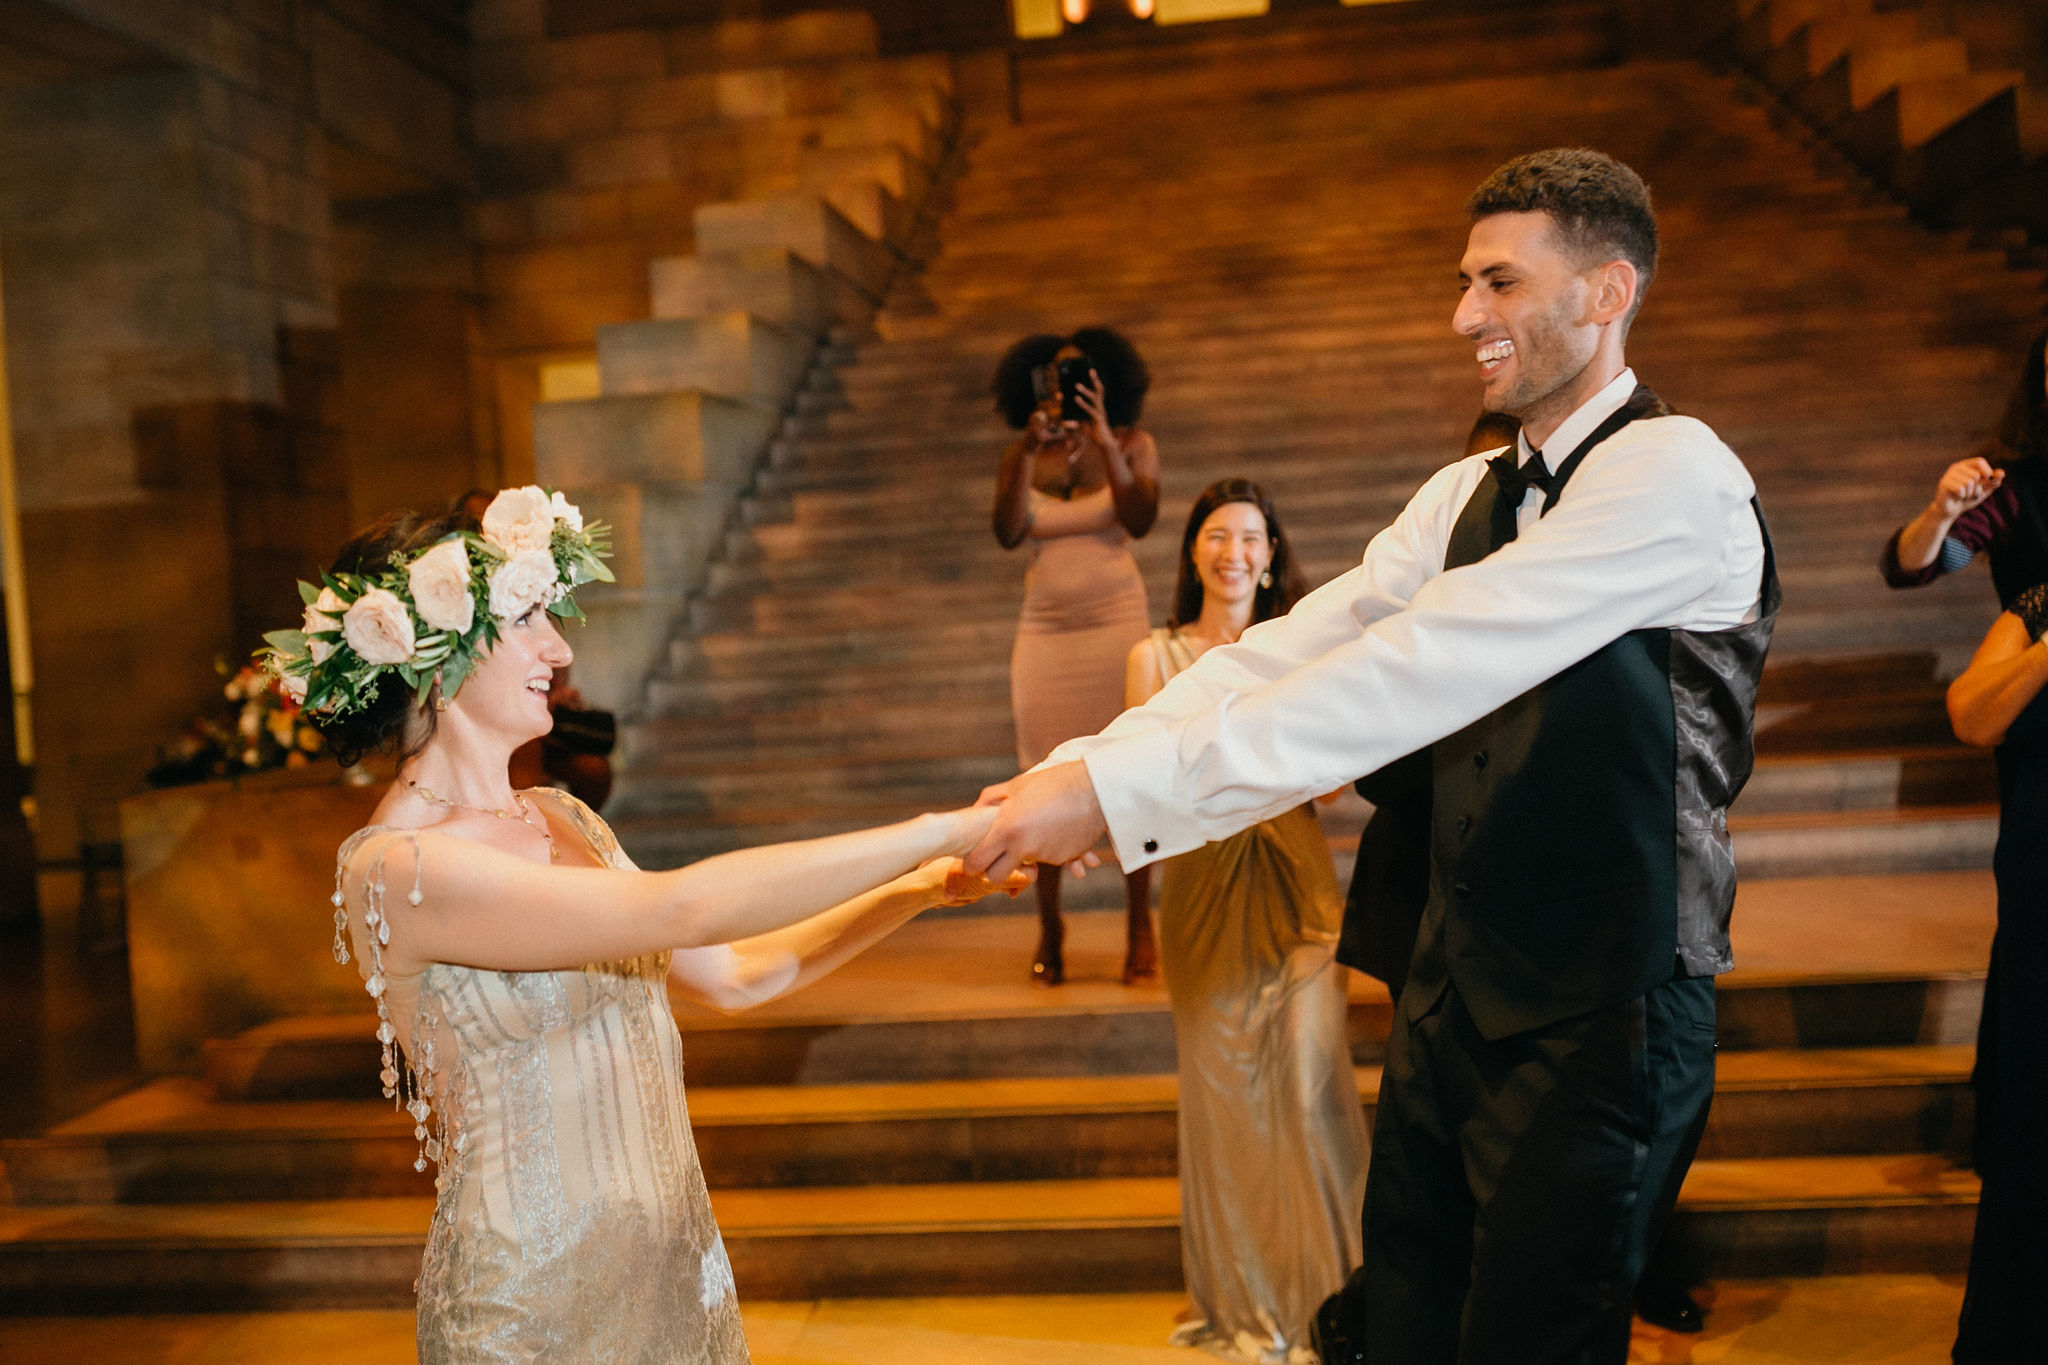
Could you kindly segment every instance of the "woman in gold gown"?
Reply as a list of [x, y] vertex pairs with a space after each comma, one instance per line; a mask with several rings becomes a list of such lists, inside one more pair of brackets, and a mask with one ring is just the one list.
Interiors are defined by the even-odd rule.
[[[1161, 954], [1173, 1009], [1179, 1069], [1178, 1123], [1184, 1275], [1192, 1307], [1173, 1339], [1228, 1358], [1268, 1365], [1311, 1361], [1307, 1331], [1316, 1308], [1361, 1260], [1359, 1229], [1369, 1140], [1347, 1046], [1345, 972], [1334, 960], [1344, 903], [1313, 808], [1305, 806], [1165, 862], [1158, 917]], [[1184, 534], [1172, 620], [1131, 651], [1127, 667], [1127, 703], [1142, 703], [1210, 647], [1234, 642], [1252, 624], [1287, 611], [1302, 586], [1272, 504], [1254, 483], [1225, 479], [1199, 495]]]
[[[574, 567], [583, 524], [567, 504], [560, 524], [499, 532], [516, 547], [492, 545], [493, 520], [392, 518], [345, 548], [301, 632], [280, 632], [273, 664], [344, 761], [381, 746], [399, 751], [398, 777], [372, 819], [339, 850], [335, 895], [335, 957], [355, 961], [377, 1008], [385, 1093], [415, 1118], [421, 1168], [438, 1163], [437, 1197], [418, 1289], [418, 1355], [427, 1364], [521, 1361], [738, 1365], [748, 1359], [730, 1266], [709, 1201], [685, 1106], [681, 1046], [668, 989], [727, 1010], [763, 1002], [818, 977], [928, 906], [975, 899], [991, 888], [961, 873], [956, 858], [988, 825], [992, 810], [929, 815], [882, 829], [720, 855], [671, 873], [637, 871], [596, 813], [563, 792], [511, 789], [507, 764], [514, 749], [549, 730], [548, 683], [572, 656], [552, 618], [579, 577], [554, 578], [547, 554]], [[474, 560], [496, 565], [487, 594]]]

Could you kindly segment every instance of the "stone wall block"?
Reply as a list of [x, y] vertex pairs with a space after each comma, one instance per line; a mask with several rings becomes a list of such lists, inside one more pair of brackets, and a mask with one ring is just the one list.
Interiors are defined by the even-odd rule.
[[708, 253], [760, 247], [780, 247], [841, 276], [867, 298], [880, 300], [897, 264], [890, 249], [866, 235], [820, 196], [792, 195], [757, 201], [709, 204], [696, 210], [696, 236], [698, 251]]
[[563, 634], [574, 652], [573, 679], [591, 705], [631, 717], [642, 709], [647, 679], [662, 662], [668, 643], [687, 613], [687, 591], [663, 587], [631, 588], [594, 584], [579, 591], [577, 599], [586, 619], [568, 625]]
[[207, 16], [207, 53], [211, 67], [237, 83], [250, 88], [263, 89], [263, 37], [260, 32], [226, 14], [217, 11]]
[[566, 149], [560, 146], [523, 144], [514, 146], [485, 146], [476, 148], [475, 160], [480, 190], [487, 195], [509, 195], [535, 193], [561, 188], [568, 180]]
[[202, 194], [209, 205], [253, 222], [263, 222], [269, 219], [268, 184], [263, 166], [252, 157], [223, 144], [203, 139], [196, 144]]
[[802, 184], [820, 186], [851, 179], [869, 179], [877, 182], [897, 198], [913, 204], [922, 203], [934, 184], [931, 169], [892, 143], [859, 146], [805, 148], [800, 154], [798, 164]]
[[534, 239], [536, 232], [534, 220], [534, 199], [530, 197], [508, 197], [483, 200], [470, 204], [466, 210], [466, 222], [470, 239], [485, 247], [525, 245]]
[[669, 74], [666, 46], [662, 33], [653, 29], [621, 29], [550, 42], [547, 57], [552, 83], [616, 83], [653, 79]]
[[780, 409], [792, 399], [816, 348], [816, 337], [735, 311], [695, 317], [653, 319], [600, 328], [597, 337], [597, 357], [604, 394], [631, 395], [689, 390], [746, 399]]
[[606, 290], [586, 289], [544, 293], [485, 296], [479, 307], [479, 321], [485, 344], [495, 349], [587, 348], [598, 326], [647, 317], [647, 292], [644, 280], [634, 288]]
[[533, 410], [535, 478], [552, 488], [607, 483], [702, 483], [740, 485], [750, 476], [760, 453], [779, 422], [779, 412], [764, 405], [692, 392], [684, 392], [539, 403]]
[[584, 189], [670, 179], [674, 173], [668, 138], [659, 132], [640, 132], [594, 139], [573, 144], [567, 150], [567, 167], [571, 184]]
[[290, 0], [228, 0], [227, 7], [237, 18], [273, 38], [289, 41], [293, 32]]
[[709, 74], [686, 74], [652, 81], [638, 82], [615, 87], [621, 129], [667, 129], [709, 122], [719, 115], [719, 78]]
[[871, 16], [860, 10], [811, 11], [777, 20], [735, 20], [715, 25], [671, 29], [666, 38], [671, 69], [677, 72], [736, 69], [805, 61], [873, 57], [879, 49], [877, 31]]
[[470, 0], [468, 11], [470, 33], [473, 41], [480, 44], [519, 39], [540, 39], [546, 36], [547, 0]]
[[715, 78], [717, 117], [724, 120], [740, 120], [778, 118], [789, 111], [789, 96], [782, 68], [769, 67], [746, 70], [721, 72]]
[[825, 271], [784, 248], [764, 247], [702, 255], [667, 257], [652, 261], [649, 270], [652, 311], [655, 318], [684, 318], [731, 311], [742, 312], [812, 336], [823, 336], [835, 322], [831, 284]]
[[479, 145], [503, 145], [530, 142], [561, 142], [607, 134], [619, 129], [618, 104], [613, 86], [568, 86], [542, 92], [484, 97], [475, 102], [472, 124]]
[[[593, 485], [568, 488], [563, 494], [580, 509], [586, 521], [601, 520], [611, 529], [613, 556], [609, 562], [619, 591], [653, 590], [682, 596], [700, 586], [723, 527], [739, 491], [738, 486], [667, 483]], [[593, 584], [579, 591], [579, 603], [593, 591], [601, 597], [609, 590]], [[579, 657], [578, 682], [583, 681]]]

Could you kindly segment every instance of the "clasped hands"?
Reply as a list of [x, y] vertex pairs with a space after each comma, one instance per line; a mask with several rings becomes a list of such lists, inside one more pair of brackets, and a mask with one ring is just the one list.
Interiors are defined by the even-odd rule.
[[1085, 766], [1077, 760], [1034, 771], [984, 789], [971, 813], [980, 827], [979, 840], [964, 856], [964, 873], [1005, 886], [1033, 863], [1063, 865], [1078, 877], [1102, 861], [1092, 850], [1107, 828]]

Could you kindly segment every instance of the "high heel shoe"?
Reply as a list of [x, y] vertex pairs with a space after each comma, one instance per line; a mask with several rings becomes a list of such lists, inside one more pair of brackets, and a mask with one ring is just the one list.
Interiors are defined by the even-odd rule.
[[1063, 949], [1062, 936], [1042, 933], [1031, 967], [1032, 978], [1035, 983], [1048, 987], [1060, 985], [1064, 980]]

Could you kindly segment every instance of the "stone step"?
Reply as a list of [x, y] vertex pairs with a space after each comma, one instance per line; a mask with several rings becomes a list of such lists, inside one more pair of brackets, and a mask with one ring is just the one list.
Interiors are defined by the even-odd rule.
[[[1163, 987], [1125, 987], [1114, 979], [1122, 949], [1121, 912], [1077, 911], [1068, 915], [1068, 985], [1047, 992], [1027, 979], [1036, 915], [1025, 913], [923, 919], [812, 989], [747, 1015], [726, 1016], [677, 1001], [691, 1087], [813, 1085], [1155, 1074], [1175, 1069], [1171, 1013]], [[1719, 1030], [1724, 1053], [1973, 1045], [1991, 926], [1991, 880], [1982, 872], [1744, 882], [1733, 920], [1738, 969], [1717, 982]], [[206, 1047], [206, 1075], [216, 1094], [227, 1099], [374, 1099], [377, 1052], [367, 1014], [280, 1019]], [[1392, 1016], [1384, 986], [1353, 976], [1350, 1024], [1354, 1061], [1375, 1064]], [[1105, 869], [1079, 886], [1116, 883]]]
[[604, 326], [597, 331], [597, 362], [603, 394], [609, 397], [695, 391], [748, 401], [779, 410], [792, 399], [811, 364], [817, 346], [816, 336], [738, 311], [683, 316]]
[[[824, 1086], [694, 1087], [689, 1096], [691, 1124], [706, 1177], [715, 1189], [1067, 1179], [1176, 1174], [1176, 1079], [1171, 1073]], [[432, 1195], [432, 1174], [413, 1170], [418, 1146], [409, 1117], [377, 1101], [222, 1102], [194, 1080], [153, 1082], [41, 1137], [0, 1143], [10, 1197], [17, 1206], [355, 1198]], [[1709, 1158], [1961, 1150], [1968, 1132], [1971, 1047], [1954, 1046], [1730, 1053], [1721, 1058], [1713, 1111], [1700, 1154]], [[1378, 1096], [1379, 1068], [1357, 1068], [1358, 1091], [1369, 1125]]]
[[[714, 1192], [713, 1202], [742, 1296], [765, 1298], [952, 1293], [1026, 1293], [1175, 1288], [1180, 1271], [1178, 1182], [1167, 1176]], [[410, 1301], [432, 1202], [418, 1197], [266, 1203], [80, 1206], [0, 1211], [0, 1312], [80, 1312], [404, 1305]], [[1966, 1260], [1976, 1196], [1976, 1179], [1936, 1155], [1885, 1155], [1699, 1161], [1685, 1187], [1673, 1233], [1709, 1273], [1802, 1274], [1904, 1270], [1958, 1272]]]

